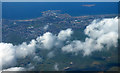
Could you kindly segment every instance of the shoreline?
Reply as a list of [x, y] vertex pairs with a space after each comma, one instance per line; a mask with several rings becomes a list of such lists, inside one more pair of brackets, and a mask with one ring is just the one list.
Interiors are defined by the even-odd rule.
[[[101, 14], [97, 15], [86, 15], [76, 16], [72, 16], [70, 17], [75, 18], [88, 17], [92, 17], [90, 16], [95, 17], [100, 16], [101, 17], [112, 16], [116, 16], [120, 15], [120, 14]], [[42, 16], [39, 17], [26, 19], [7, 19], [3, 18], [2, 20], [6, 20], [15, 21], [20, 21], [20, 22], [24, 21], [28, 22], [26, 21], [33, 21], [42, 17]]]

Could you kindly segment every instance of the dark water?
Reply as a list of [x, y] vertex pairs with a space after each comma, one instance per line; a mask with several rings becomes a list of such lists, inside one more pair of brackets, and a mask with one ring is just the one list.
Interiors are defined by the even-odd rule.
[[[89, 15], [93, 15], [106, 14], [117, 14], [118, 12], [118, 3], [116, 2], [11, 2], [7, 3], [9, 2], [4, 2], [2, 8], [3, 8], [2, 13], [3, 11], [3, 18], [6, 19], [24, 19], [35, 18], [41, 16], [41, 11], [52, 10], [60, 10], [64, 13], [67, 13], [73, 16]], [[84, 5], [90, 5], [92, 4], [96, 5], [91, 7], [81, 6]]]

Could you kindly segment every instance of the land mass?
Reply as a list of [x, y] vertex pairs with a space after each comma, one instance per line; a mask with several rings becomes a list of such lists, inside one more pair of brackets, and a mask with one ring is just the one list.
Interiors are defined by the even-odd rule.
[[[15, 45], [21, 44], [23, 42], [28, 42], [32, 40], [30, 39], [34, 39], [39, 36], [44, 34], [46, 32], [52, 32], [53, 34], [57, 34], [60, 30], [64, 30], [65, 29], [70, 28], [74, 31], [75, 31], [71, 39], [71, 40], [76, 39], [83, 41], [86, 37], [86, 35], [84, 33], [84, 29], [95, 19], [100, 20], [104, 18], [113, 18], [119, 15], [115, 14], [111, 14], [95, 15], [77, 16], [72, 16], [66, 13], [61, 13], [61, 11], [59, 10], [50, 10], [42, 12], [42, 16], [37, 18], [24, 20], [11, 20], [3, 19], [3, 38], [3, 42], [9, 43], [13, 43]], [[76, 56], [75, 56], [71, 54], [65, 54], [59, 55], [60, 53], [58, 49], [58, 51], [56, 57], [51, 59], [48, 59], [45, 57], [44, 56], [46, 52], [47, 51], [41, 51], [38, 55], [43, 58], [43, 61], [41, 62], [30, 62], [35, 65], [37, 71], [38, 70], [44, 71], [47, 70], [53, 70], [51, 69], [54, 64], [54, 63], [58, 62], [60, 70], [108, 70], [113, 67], [115, 67], [117, 62], [116, 63], [116, 58], [117, 58], [116, 54], [115, 54], [117, 50], [112, 50], [107, 52], [101, 52], [104, 54], [102, 54], [99, 52], [98, 51], [96, 56], [96, 54], [92, 54], [95, 56], [86, 57], [86, 58], [80, 55]], [[31, 63], [29, 62], [33, 59], [28, 56], [26, 59], [22, 60], [18, 60], [19, 64], [19, 66], [26, 66], [26, 64]], [[94, 6], [92, 5], [84, 5], [87, 6]], [[112, 64], [112, 67], [111, 65], [109, 66], [108, 64]]]

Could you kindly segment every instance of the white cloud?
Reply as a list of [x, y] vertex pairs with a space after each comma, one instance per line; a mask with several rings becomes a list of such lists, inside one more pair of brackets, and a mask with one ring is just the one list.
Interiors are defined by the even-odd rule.
[[[118, 32], [118, 18], [109, 18], [105, 19], [104, 19], [98, 22], [97, 20], [94, 20], [91, 24], [87, 26], [85, 30], [84, 30], [86, 35], [89, 36], [84, 40], [86, 41], [82, 42], [79, 40], [75, 40], [70, 43], [70, 44], [63, 46], [63, 42], [65, 41], [66, 43], [69, 37], [70, 38], [73, 33], [72, 29], [68, 29], [60, 31], [57, 36], [49, 32], [47, 32], [41, 36], [34, 40], [34, 39], [28, 44], [25, 42], [19, 45], [14, 45], [10, 43], [0, 43], [0, 65], [2, 65], [4, 69], [5, 68], [10, 68], [6, 70], [20, 70], [24, 68], [18, 67], [11, 68], [12, 66], [16, 65], [16, 59], [19, 58], [24, 58], [29, 55], [33, 55], [35, 56], [34, 59], [35, 60], [41, 61], [41, 58], [35, 55], [35, 53], [36, 47], [41, 49], [45, 49], [50, 50], [55, 47], [62, 47], [62, 51], [66, 52], [70, 52], [77, 53], [81, 51], [83, 54], [84, 55], [88, 55], [95, 51], [102, 50], [104, 47], [105, 44], [108, 49], [112, 46], [117, 46]], [[52, 51], [48, 53], [47, 56], [48, 57], [50, 58], [55, 56], [53, 51]], [[54, 66], [55, 70], [59, 70], [58, 68], [58, 64], [55, 64]]]
[[84, 47], [82, 42], [77, 40], [75, 40], [71, 42], [72, 43], [67, 45], [62, 48], [62, 51], [71, 52], [76, 52], [81, 49], [82, 51], [83, 47]]
[[57, 72], [59, 70], [58, 65], [58, 63], [55, 63], [54, 68]]
[[[27, 56], [31, 55], [35, 56], [34, 59], [41, 60], [40, 58], [35, 55], [36, 46], [38, 48], [39, 45], [39, 48], [47, 49], [49, 50], [54, 47], [56, 47], [62, 43], [60, 39], [58, 39], [58, 36], [51, 34], [53, 33], [48, 32], [47, 31], [44, 35], [39, 37], [35, 40], [34, 39], [28, 44], [25, 42], [21, 43], [23, 44], [18, 45], [14, 45], [10, 43], [0, 43], [0, 68], [2, 65], [3, 69], [11, 67], [16, 65], [16, 59], [19, 58], [23, 58], [23, 59]], [[71, 29], [68, 29], [66, 30], [61, 31], [65, 33], [69, 32], [67, 33], [69, 34], [64, 34], [64, 39], [65, 37], [64, 41], [69, 37], [71, 36], [71, 32], [70, 34]], [[51, 53], [48, 53], [49, 57], [53, 57], [54, 56], [53, 52], [49, 52]], [[19, 68], [10, 68], [12, 69], [16, 69], [16, 70]]]
[[59, 46], [64, 42], [62, 41], [66, 41], [70, 36], [71, 38], [71, 34], [74, 32], [70, 29], [67, 29], [65, 30], [60, 31], [59, 35], [58, 33], [58, 36], [51, 34], [53, 33], [47, 32], [44, 34], [42, 35], [44, 36], [41, 36], [36, 39], [39, 45], [38, 46], [39, 48], [44, 49], [50, 50], [51, 49], [54, 47], [58, 47]]
[[2, 70], [4, 71], [26, 71], [25, 68], [21, 67], [12, 67], [10, 68]]
[[16, 65], [16, 59], [19, 58], [23, 58], [29, 55], [33, 55], [35, 51], [35, 48], [36, 42], [37, 41], [33, 40], [29, 43], [31, 44], [27, 44], [24, 42], [23, 44], [16, 46], [15, 44], [15, 46], [9, 43], [0, 43], [0, 58], [1, 60], [0, 65], [4, 68], [6, 68]]
[[98, 50], [100, 51], [101, 50], [104, 48], [105, 49], [104, 45], [106, 45], [107, 49], [108, 49], [112, 46], [116, 47], [117, 46], [118, 36], [118, 18], [106, 18], [108, 19], [104, 19], [98, 22], [97, 20], [94, 20], [91, 24], [87, 26], [85, 30], [85, 34], [88, 36], [85, 40], [85, 42], [81, 42], [80, 40], [76, 40], [69, 44], [63, 47], [62, 50], [68, 52], [76, 52], [74, 53], [81, 51], [82, 51], [84, 55], [88, 55], [92, 53], [91, 52]]
[[85, 34], [89, 36], [91, 38], [95, 39], [100, 37], [104, 34], [106, 34], [110, 32], [117, 32], [118, 34], [118, 18], [107, 18], [109, 19], [104, 19], [100, 21], [94, 20], [90, 25], [86, 27], [85, 32]]
[[54, 45], [55, 39], [56, 41], [56, 36], [55, 36], [51, 33], [50, 32], [46, 32], [43, 36], [38, 37], [37, 40], [39, 44], [39, 47], [45, 49], [51, 49]]
[[15, 49], [12, 44], [6, 43], [0, 43], [0, 58], [2, 62], [0, 62], [0, 65], [4, 68], [5, 66], [5, 68], [10, 66], [14, 66], [16, 63], [15, 53]]
[[45, 25], [43, 29], [46, 30], [49, 28], [49, 25]]
[[[118, 28], [120, 28], [120, 17], [118, 20]], [[120, 40], [120, 30], [118, 30], [118, 31], [119, 36], [118, 34], [119, 38]]]
[[33, 40], [28, 44], [25, 42], [20, 45], [16, 46], [15, 45], [16, 51], [16, 56], [19, 58], [24, 58], [28, 55], [34, 54], [35, 50], [36, 42], [37, 41]]
[[36, 56], [32, 59], [35, 61], [37, 61], [41, 62], [42, 60], [42, 58], [38, 56]]
[[55, 56], [54, 53], [54, 51], [50, 51], [47, 55], [48, 58], [51, 58]]
[[59, 31], [61, 32], [58, 34], [58, 39], [63, 41], [70, 37], [73, 32], [71, 29], [68, 29], [66, 30]]

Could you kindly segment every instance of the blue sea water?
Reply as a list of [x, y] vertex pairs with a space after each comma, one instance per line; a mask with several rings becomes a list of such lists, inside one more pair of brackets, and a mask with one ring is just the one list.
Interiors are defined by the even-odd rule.
[[[118, 2], [3, 2], [2, 7], [2, 13], [3, 13], [2, 15], [3, 19], [26, 19], [39, 17], [41, 16], [41, 12], [43, 11], [52, 10], [60, 10], [64, 13], [67, 13], [73, 16], [91, 15], [109, 14], [118, 14]], [[84, 5], [90, 5], [92, 4], [96, 5], [91, 7], [81, 6]]]

